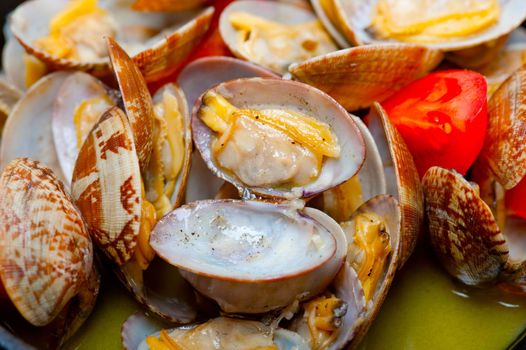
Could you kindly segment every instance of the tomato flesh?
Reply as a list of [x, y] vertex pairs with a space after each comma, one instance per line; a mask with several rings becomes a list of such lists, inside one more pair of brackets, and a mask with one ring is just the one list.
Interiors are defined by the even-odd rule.
[[413, 156], [421, 177], [430, 166], [441, 166], [448, 169], [454, 169], [464, 175], [478, 155], [482, 147], [487, 125], [487, 87], [485, 78], [477, 73], [465, 70], [447, 70], [432, 73], [412, 83], [399, 91], [382, 103], [390, 119], [401, 134]]

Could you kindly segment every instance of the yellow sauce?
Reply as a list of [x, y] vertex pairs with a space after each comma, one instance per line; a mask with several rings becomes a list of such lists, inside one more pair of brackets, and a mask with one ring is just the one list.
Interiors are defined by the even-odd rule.
[[[412, 257], [397, 276], [382, 309], [360, 347], [361, 350], [369, 349], [380, 350], [384, 349], [395, 350], [418, 349], [434, 350], [467, 349], [488, 350], [503, 349], [511, 345], [526, 328], [526, 299], [483, 290], [477, 293], [467, 291], [464, 286], [454, 283], [433, 259], [431, 251], [422, 250]], [[141, 309], [111, 275], [102, 280], [102, 286], [97, 305], [93, 313], [77, 334], [66, 344], [65, 349], [73, 350], [112, 349], [122, 349], [120, 331], [122, 324], [130, 314]]]

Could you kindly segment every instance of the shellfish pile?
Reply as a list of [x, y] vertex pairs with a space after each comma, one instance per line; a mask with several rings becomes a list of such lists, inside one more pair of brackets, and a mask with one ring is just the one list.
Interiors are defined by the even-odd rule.
[[[122, 327], [122, 342], [125, 349], [337, 349], [357, 347], [377, 315], [396, 274], [410, 256], [425, 231], [447, 272], [469, 285], [502, 282], [507, 288], [522, 289], [526, 282], [526, 255], [521, 244], [522, 219], [506, 218], [502, 193], [516, 186], [525, 175], [523, 133], [526, 93], [524, 62], [526, 36], [518, 27], [526, 17], [524, 0], [485, 1], [459, 24], [447, 13], [432, 23], [398, 23], [385, 8], [395, 0], [233, 1], [29, 0], [18, 6], [8, 19], [3, 57], [4, 78], [0, 82], [0, 120], [3, 127], [0, 149], [0, 324], [0, 344], [17, 347], [20, 340], [40, 348], [60, 348], [82, 324], [95, 305], [100, 284], [99, 271], [111, 271], [145, 310], [130, 316]], [[412, 154], [381, 102], [445, 62], [479, 70], [489, 81], [489, 120], [484, 146], [471, 172], [477, 187], [452, 170], [432, 166], [421, 180]], [[453, 33], [440, 32], [454, 24], [461, 28]], [[423, 229], [425, 213], [429, 229]]]

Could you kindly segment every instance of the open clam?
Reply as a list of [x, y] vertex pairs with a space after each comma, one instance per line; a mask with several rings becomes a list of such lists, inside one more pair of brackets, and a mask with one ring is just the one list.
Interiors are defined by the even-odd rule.
[[112, 262], [120, 266], [114, 267], [117, 273], [139, 302], [143, 303], [153, 311], [173, 321], [186, 322], [192, 321], [195, 317], [194, 300], [191, 292], [186, 292], [184, 282], [177, 284], [178, 272], [161, 264], [156, 266], [157, 271], [165, 270], [169, 275], [176, 290], [172, 296], [161, 295], [150, 289], [146, 279], [150, 265], [155, 256], [148, 243], [150, 231], [156, 221], [156, 207], [145, 198], [138, 158], [131, 127], [124, 113], [115, 106], [106, 111], [90, 133], [79, 154], [73, 174], [72, 189], [72, 196], [86, 220], [89, 231], [95, 242], [106, 254]]
[[382, 101], [404, 86], [430, 72], [441, 62], [443, 55], [442, 51], [426, 48], [422, 46], [401, 44], [379, 44], [356, 47], [342, 50], [319, 56], [290, 66], [289, 70], [293, 78], [316, 87], [328, 94], [350, 111], [368, 107], [375, 101]]
[[263, 202], [226, 200], [222, 201], [199, 201], [179, 208], [159, 221], [152, 233], [150, 241], [152, 247], [164, 260], [180, 268], [182, 275], [201, 293], [217, 301], [224, 311], [232, 313], [261, 313], [285, 307], [295, 300], [309, 298], [324, 290], [335, 276], [345, 256], [346, 241], [340, 227], [331, 219], [320, 211], [309, 208], [299, 210], [287, 205], [276, 205]]
[[[342, 349], [347, 345], [356, 346], [374, 319], [386, 295], [398, 266], [400, 254], [400, 209], [394, 197], [383, 195], [373, 198], [358, 209], [349, 220], [340, 226], [327, 216], [314, 209], [299, 209], [285, 204], [277, 205], [263, 202], [226, 200], [196, 202], [178, 209], [161, 220], [152, 236], [152, 245], [163, 258], [181, 267], [183, 273], [197, 289], [219, 302], [225, 311], [258, 312], [260, 306], [269, 306], [289, 293], [289, 306], [279, 314], [247, 315], [224, 314], [200, 324], [175, 328], [140, 314], [133, 314], [122, 327], [122, 338], [125, 349], [145, 349], [147, 345], [168, 343], [179, 345], [221, 343], [241, 337], [246, 342], [233, 348], [239, 349], [252, 344], [243, 336], [251, 333], [253, 341], [262, 341], [273, 349]], [[309, 278], [310, 283], [332, 283], [315, 293], [293, 296], [305, 283], [299, 283], [305, 275], [317, 275], [319, 267], [296, 274], [274, 278], [277, 271], [285, 272], [305, 263], [316, 266], [319, 258], [310, 259], [311, 249], [321, 249], [331, 244], [332, 238], [314, 245], [316, 234], [333, 234], [338, 242], [338, 262], [334, 267], [340, 271], [334, 279], [334, 272], [321, 279]], [[271, 216], [283, 216], [274, 226], [267, 223]], [[310, 298], [299, 307], [294, 299]], [[303, 249], [302, 239], [312, 242]], [[325, 227], [326, 233], [311, 229]], [[259, 281], [260, 277], [271, 278], [266, 281]], [[226, 342], [225, 348], [235, 343]], [[222, 329], [213, 336], [211, 332]], [[291, 238], [296, 244], [288, 244]], [[281, 321], [292, 318], [289, 323]]]
[[[230, 80], [242, 78], [260, 77], [265, 78], [279, 78], [279, 76], [269, 70], [249, 62], [234, 58], [228, 57], [217, 56], [215, 57], [207, 57], [198, 59], [187, 65], [181, 72], [178, 77], [177, 83], [184, 92], [186, 97], [188, 106], [193, 106], [200, 96], [207, 90], [218, 84]], [[192, 165], [188, 179], [188, 183], [186, 197], [186, 202], [189, 203], [197, 200], [213, 198], [224, 182], [218, 178], [209, 170], [201, 156], [198, 150], [194, 150], [192, 156]], [[236, 196], [228, 196], [234, 198]]]
[[375, 103], [366, 119], [370, 131], [375, 141], [382, 159], [386, 177], [387, 189], [387, 193], [392, 195], [398, 200], [401, 210], [401, 222], [400, 243], [401, 249], [400, 266], [402, 266], [411, 254], [423, 229], [423, 219], [424, 215], [423, 196], [422, 188], [420, 180], [413, 158], [401, 136], [391, 122], [380, 104]]
[[[73, 174], [72, 187], [72, 196], [85, 218], [90, 232], [96, 244], [110, 259], [118, 276], [139, 302], [143, 303], [152, 311], [172, 321], [189, 322], [196, 317], [195, 298], [184, 281], [176, 282], [180, 278], [177, 270], [157, 260], [148, 242], [151, 229], [158, 219], [183, 201], [190, 162], [191, 141], [190, 128], [190, 119], [184, 95], [175, 85], [168, 85], [161, 89], [152, 101], [142, 77], [131, 59], [114, 42], [110, 42], [113, 65], [120, 80], [124, 103], [129, 117], [116, 106], [108, 109], [90, 132], [80, 151]], [[159, 283], [151, 283], [150, 274], [154, 269], [156, 273], [169, 275], [172, 284], [166, 293], [154, 287]], [[139, 152], [139, 140], [143, 146], [143, 153]], [[132, 78], [122, 79], [125, 75]], [[141, 153], [144, 160], [141, 164]]]
[[163, 326], [150, 317], [137, 313], [128, 318], [122, 327], [121, 336], [124, 349], [129, 350], [146, 350], [152, 346], [169, 343], [190, 348], [198, 348], [205, 349], [218, 344], [224, 349], [238, 350], [260, 348], [266, 348], [280, 350], [305, 350], [310, 349], [305, 341], [296, 333], [280, 328], [275, 329], [258, 321], [237, 319], [226, 317], [218, 317], [201, 324], [178, 327], [167, 330], [163, 329]]
[[[330, 0], [326, 1], [314, 0], [314, 8], [323, 13], [324, 24], [332, 27], [333, 31], [338, 30], [351, 44], [356, 45], [401, 41], [425, 44], [426, 46], [448, 51], [472, 47], [498, 38], [509, 33], [519, 26], [526, 17], [526, 4], [520, 0], [505, 1], [501, 0], [473, 1], [461, 3], [452, 1], [444, 2], [420, 2], [408, 9], [403, 1], [389, 0]], [[463, 22], [457, 18], [462, 15]]]
[[[81, 214], [73, 204], [62, 184], [53, 174], [52, 170], [38, 162], [25, 158], [18, 158], [9, 163], [0, 176], [0, 192], [3, 203], [0, 213], [2, 228], [0, 232], [0, 282], [4, 291], [0, 296], [3, 311], [0, 321], [12, 330], [29, 341], [33, 340], [50, 347], [57, 347], [81, 325], [93, 308], [98, 293], [99, 279], [98, 274], [93, 265], [93, 254], [91, 241]], [[26, 332], [30, 332], [32, 336], [28, 338]]]
[[[98, 76], [104, 76], [110, 72], [104, 37], [114, 37], [125, 46], [148, 81], [160, 79], [177, 69], [177, 63], [182, 61], [199, 42], [207, 30], [213, 13], [213, 8], [177, 13], [139, 13], [129, 9], [129, 2], [106, 1], [99, 4], [91, 0], [77, 0], [71, 3], [66, 0], [33, 0], [22, 3], [12, 14], [9, 20], [12, 33], [29, 55], [39, 59], [26, 65], [24, 75], [31, 74], [36, 70], [44, 71], [48, 70], [69, 69], [82, 70]], [[7, 75], [20, 75], [15, 70]]]
[[312, 57], [331, 52], [337, 49], [331, 38], [313, 13], [307, 9], [290, 4], [274, 1], [249, 0], [234, 2], [227, 6], [221, 15], [219, 28], [223, 39], [229, 48], [236, 56], [261, 65], [279, 73], [285, 73], [289, 65], [294, 62], [300, 62]]
[[[259, 196], [279, 198], [307, 198], [346, 181], [358, 172], [365, 158], [365, 150], [363, 138], [357, 126], [340, 105], [320, 91], [307, 85], [296, 82], [272, 79], [253, 78], [235, 80], [220, 84], [204, 93], [195, 106], [192, 121], [194, 142], [208, 166], [217, 176], [233, 184], [242, 192]], [[269, 158], [275, 150], [280, 157]], [[245, 137], [251, 134], [250, 141]]]

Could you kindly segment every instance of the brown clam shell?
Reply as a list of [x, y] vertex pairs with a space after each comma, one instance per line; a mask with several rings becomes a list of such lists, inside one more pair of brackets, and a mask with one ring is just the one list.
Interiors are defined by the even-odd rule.
[[113, 38], [107, 38], [108, 51], [112, 63], [113, 69], [121, 91], [126, 113], [131, 125], [141, 168], [142, 170], [148, 165], [153, 145], [152, 135], [153, 125], [153, 104], [152, 99], [143, 76], [134, 62]]
[[112, 107], [104, 113], [99, 121], [94, 127], [81, 149], [74, 169], [72, 181], [72, 196], [87, 222], [90, 233], [96, 243], [112, 260], [121, 265], [131, 258], [136, 245], [140, 222], [142, 198], [141, 193], [141, 181], [138, 158], [133, 139], [133, 133], [124, 113], [116, 107]]
[[162, 40], [152, 47], [133, 56], [133, 60], [139, 68], [147, 82], [152, 82], [168, 76], [174, 72], [200, 42], [208, 30], [210, 26], [214, 12], [214, 8], [210, 7], [204, 10], [193, 19], [176, 30], [172, 33], [165, 36]]
[[473, 187], [458, 173], [438, 167], [431, 167], [423, 177], [423, 185], [426, 202], [426, 212], [432, 246], [442, 264], [451, 275], [468, 285], [477, 285], [494, 281], [507, 262], [509, 253], [506, 239], [500, 230], [489, 207], [478, 195]]
[[290, 65], [289, 70], [294, 79], [310, 84], [325, 92], [335, 99], [345, 108], [350, 111], [368, 107], [375, 101], [381, 101], [387, 98], [406, 85], [431, 71], [440, 63], [444, 56], [441, 51], [420, 46], [400, 44], [379, 44], [351, 48], [316, 57], [300, 63]]
[[523, 66], [503, 83], [493, 95], [488, 104], [488, 121], [487, 132], [483, 148], [480, 156], [483, 162], [489, 166], [499, 183], [507, 190], [517, 185], [526, 174], [526, 150], [524, 146], [526, 142], [526, 66]]
[[368, 125], [383, 158], [384, 168], [392, 167], [392, 170], [386, 170], [387, 182], [387, 193], [394, 195], [397, 199], [400, 205], [402, 214], [401, 247], [400, 268], [404, 264], [412, 253], [422, 230], [424, 213], [423, 196], [422, 186], [420, 180], [413, 158], [406, 144], [401, 136], [390, 120], [380, 104], [374, 103], [368, 118]]
[[0, 177], [0, 196], [2, 203], [0, 210], [0, 257], [0, 279], [11, 300], [21, 314], [27, 321], [36, 326], [43, 326], [51, 322], [62, 310], [69, 300], [80, 292], [83, 284], [87, 281], [92, 270], [93, 256], [92, 245], [81, 214], [71, 201], [62, 184], [49, 168], [36, 161], [26, 158], [19, 158], [9, 163]]
[[183, 1], [165, 0], [136, 0], [132, 5], [132, 10], [143, 11], [163, 11], [168, 12], [183, 11], [195, 9], [205, 5], [211, 1], [209, 0], [187, 0]]

